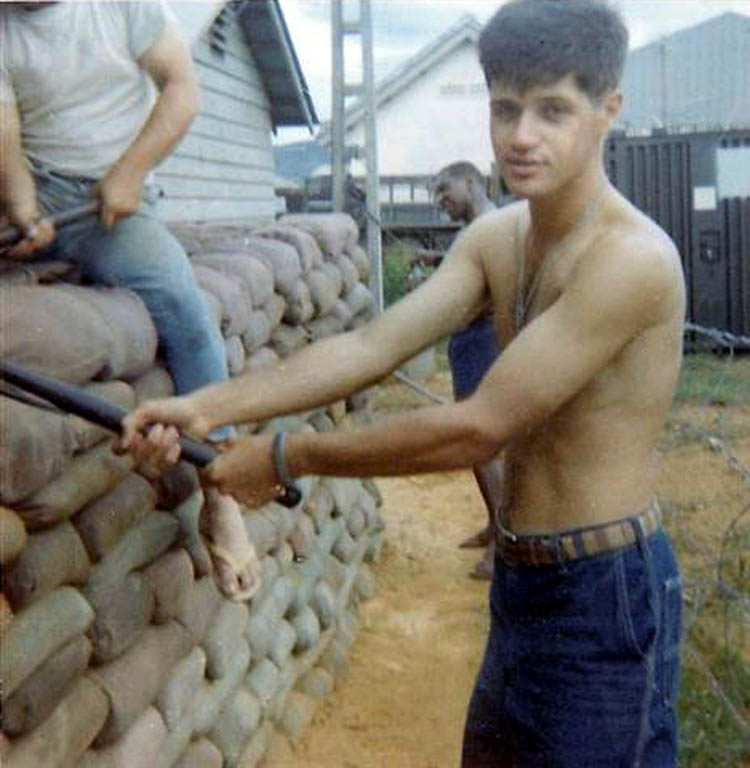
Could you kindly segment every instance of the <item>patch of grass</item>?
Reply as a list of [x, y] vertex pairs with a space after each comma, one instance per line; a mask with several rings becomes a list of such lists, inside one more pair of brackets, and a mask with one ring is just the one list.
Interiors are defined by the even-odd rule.
[[735, 405], [743, 405], [750, 404], [750, 356], [745, 355], [737, 357], [721, 356], [709, 353], [698, 353], [685, 356], [676, 394], [676, 401], [700, 404]]
[[[680, 722], [680, 768], [742, 768], [750, 763], [750, 744], [731, 715], [726, 705], [707, 682], [705, 673], [686, 655], [684, 659], [680, 696], [678, 702], [678, 714]], [[750, 665], [736, 654], [719, 656], [711, 666], [711, 671], [725, 690], [734, 691], [745, 691], [745, 696], [733, 702], [737, 710], [746, 712], [750, 704]]]
[[412, 267], [413, 249], [403, 243], [398, 243], [385, 248], [383, 254], [383, 289], [385, 306], [389, 306], [404, 296], [409, 291], [409, 277]]

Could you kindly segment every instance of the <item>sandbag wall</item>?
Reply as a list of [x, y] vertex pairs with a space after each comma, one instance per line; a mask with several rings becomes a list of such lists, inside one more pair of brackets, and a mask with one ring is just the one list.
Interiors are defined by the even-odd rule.
[[[262, 587], [246, 604], [224, 600], [210, 576], [198, 577], [188, 553], [203, 498], [199, 487], [172, 500], [134, 471], [132, 458], [111, 453], [111, 435], [75, 417], [0, 395], [0, 563], [3, 571], [0, 598], [0, 674], [2, 681], [2, 725], [0, 763], [6, 768], [115, 768], [256, 766], [276, 738], [299, 740], [315, 708], [346, 668], [348, 652], [357, 632], [357, 604], [373, 594], [375, 583], [368, 565], [379, 554], [382, 526], [377, 488], [369, 481], [308, 477], [300, 481], [304, 500], [292, 511], [274, 503], [243, 511], [244, 521], [262, 563]], [[197, 276], [224, 337], [231, 375], [270, 365], [314, 339], [364, 323], [372, 311], [365, 254], [356, 246], [357, 229], [347, 215], [321, 215], [276, 222], [260, 229], [184, 227], [176, 233], [190, 253]], [[3, 355], [36, 370], [80, 385], [126, 409], [147, 398], [171, 394], [173, 384], [157, 357], [157, 338], [143, 303], [129, 291], [77, 285], [67, 264], [49, 262], [0, 270], [0, 337]], [[365, 395], [323, 409], [247, 426], [243, 430], [333, 430], [352, 419], [367, 418]]]

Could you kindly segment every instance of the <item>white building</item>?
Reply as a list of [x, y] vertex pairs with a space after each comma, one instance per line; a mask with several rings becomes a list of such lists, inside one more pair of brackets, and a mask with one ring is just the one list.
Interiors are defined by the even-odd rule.
[[241, 219], [248, 222], [271, 218], [284, 203], [274, 192], [274, 164], [271, 137], [277, 127], [291, 125], [312, 127], [317, 117], [279, 5], [277, 0], [235, 0], [217, 3], [209, 1], [199, 3], [174, 2], [171, 6], [180, 23], [196, 66], [201, 92], [200, 113], [179, 146], [157, 169], [156, 180], [161, 192], [158, 213], [166, 221], [184, 221]]
[[[487, 89], [478, 59], [477, 42], [482, 26], [472, 15], [466, 15], [433, 42], [427, 45], [390, 75], [376, 85], [376, 120], [379, 170], [381, 178], [397, 176], [430, 176], [446, 164], [458, 161], [471, 161], [485, 174], [490, 174], [493, 159], [489, 135], [489, 110]], [[360, 103], [355, 103], [346, 111], [346, 144], [364, 147], [364, 129], [363, 110]], [[352, 160], [350, 171], [354, 177], [365, 175], [364, 159]], [[324, 129], [319, 140], [324, 144], [331, 142], [328, 130]], [[401, 194], [406, 195], [409, 185], [405, 182]], [[426, 198], [426, 189], [419, 192]]]

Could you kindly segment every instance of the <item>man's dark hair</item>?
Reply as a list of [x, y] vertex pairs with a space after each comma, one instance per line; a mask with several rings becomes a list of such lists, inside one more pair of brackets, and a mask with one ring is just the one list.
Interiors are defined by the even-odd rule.
[[459, 161], [450, 164], [442, 168], [434, 177], [431, 186], [434, 188], [437, 183], [444, 178], [463, 179], [470, 175], [478, 184], [480, 188], [484, 187], [486, 183], [485, 177], [477, 167], [473, 163], [466, 161]]
[[621, 78], [628, 46], [628, 33], [620, 14], [604, 0], [512, 0], [500, 8], [486, 24], [479, 37], [479, 57], [487, 84], [500, 80], [522, 91], [537, 85], [548, 85], [572, 73], [579, 88], [593, 100], [598, 100], [604, 93], [617, 87]]

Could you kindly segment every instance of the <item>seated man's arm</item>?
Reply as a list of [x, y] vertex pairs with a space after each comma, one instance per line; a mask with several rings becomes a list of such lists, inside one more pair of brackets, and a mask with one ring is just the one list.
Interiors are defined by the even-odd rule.
[[256, 421], [329, 403], [361, 389], [385, 377], [406, 359], [465, 324], [486, 301], [485, 282], [481, 265], [471, 252], [471, 245], [462, 238], [430, 279], [363, 328], [323, 339], [287, 358], [270, 368], [209, 386], [185, 396], [147, 403], [133, 411], [125, 421], [125, 445], [130, 444], [138, 431], [150, 423], [170, 424], [200, 436], [223, 424]]
[[158, 96], [148, 119], [132, 143], [100, 182], [100, 195], [103, 201], [102, 220], [105, 226], [110, 227], [120, 218], [135, 211], [140, 203], [143, 180], [147, 173], [166, 157], [187, 131], [198, 111], [199, 99], [197, 82], [190, 53], [172, 22], [167, 22], [157, 40], [138, 60], [139, 65], [148, 72], [158, 89]]
[[22, 147], [20, 116], [9, 85], [6, 83], [4, 75], [0, 74], [3, 79], [3, 86], [0, 92], [0, 209], [7, 217], [8, 223], [21, 229], [24, 234], [24, 239], [12, 249], [4, 254], [12, 258], [23, 258], [48, 245], [54, 237], [54, 228], [49, 221], [41, 218], [37, 203], [35, 184]]

